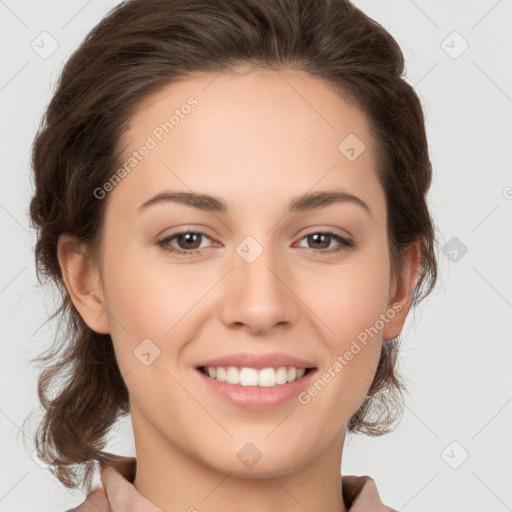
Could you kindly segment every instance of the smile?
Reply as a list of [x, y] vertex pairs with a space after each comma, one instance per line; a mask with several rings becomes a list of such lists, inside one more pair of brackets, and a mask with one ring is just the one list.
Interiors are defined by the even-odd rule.
[[277, 368], [270, 367], [259, 369], [248, 367], [236, 368], [238, 367], [214, 367], [210, 366], [206, 367], [203, 366], [198, 369], [205, 375], [220, 382], [225, 382], [229, 384], [244, 386], [271, 387], [282, 385], [293, 382], [302, 378], [305, 374], [314, 368], [299, 368], [282, 366]]
[[248, 367], [241, 367], [201, 366], [194, 369], [205, 387], [205, 391], [225, 403], [230, 404], [238, 408], [261, 411], [275, 408], [297, 399], [298, 395], [311, 385], [311, 380], [317, 371], [316, 368], [279, 367], [275, 368], [267, 367], [259, 369]]

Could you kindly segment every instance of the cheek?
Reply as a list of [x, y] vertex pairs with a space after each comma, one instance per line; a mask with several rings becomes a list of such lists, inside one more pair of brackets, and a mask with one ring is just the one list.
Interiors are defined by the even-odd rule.
[[319, 320], [319, 329], [326, 334], [331, 349], [341, 350], [361, 333], [375, 324], [380, 314], [385, 312], [388, 301], [390, 282], [390, 264], [385, 244], [374, 243], [350, 255], [340, 265], [317, 266], [313, 272], [307, 268], [302, 277], [300, 295]]
[[184, 266], [167, 264], [164, 257], [156, 247], [146, 247], [131, 241], [114, 236], [105, 251], [104, 269], [105, 299], [108, 310], [116, 321], [111, 322], [111, 327], [122, 335], [129, 331], [134, 338], [153, 336], [160, 339], [181, 319], [200, 298], [210, 285], [195, 272]]
[[154, 248], [130, 246], [130, 242], [122, 244], [120, 240], [113, 240], [109, 247], [105, 248], [104, 270], [105, 298], [110, 320], [111, 335], [121, 373], [127, 376], [127, 385], [135, 397], [156, 397], [164, 384], [178, 398], [181, 390], [173, 385], [173, 380], [162, 369], [177, 375], [181, 361], [181, 352], [201, 325], [198, 319], [207, 302], [201, 300], [219, 278], [210, 270], [200, 272], [188, 264], [172, 265]]
[[127, 384], [132, 392], [144, 382], [146, 387], [152, 387], [145, 379], [152, 379], [152, 370], [171, 357], [169, 344], [164, 342], [170, 337], [164, 335], [177, 321], [176, 317], [183, 308], [179, 295], [172, 292], [163, 274], [155, 271], [155, 267], [142, 259], [143, 251], [131, 245], [130, 239], [112, 231], [104, 250], [103, 274], [105, 303], [109, 318], [111, 335], [117, 359], [122, 375], [127, 375]]
[[[334, 266], [315, 272], [315, 280], [302, 281], [307, 284], [301, 292], [318, 319], [317, 330], [323, 333], [322, 339], [330, 355], [318, 377], [321, 381], [320, 387], [325, 383], [329, 389], [324, 398], [334, 410], [353, 411], [359, 406], [372, 382], [381, 352], [383, 323], [381, 314], [386, 314], [390, 282], [390, 264], [385, 239], [375, 242], [347, 258], [346, 264], [339, 265], [333, 273]], [[344, 401], [344, 405], [340, 405], [340, 398]]]
[[345, 424], [361, 405], [374, 378], [378, 364], [382, 345], [382, 335], [381, 314], [386, 312], [388, 288], [388, 267], [385, 263], [374, 267], [363, 265], [357, 268], [355, 266], [333, 279], [327, 291], [320, 292], [317, 288], [304, 291], [312, 302], [308, 303], [319, 319], [317, 330], [323, 333], [322, 340], [328, 355], [323, 360], [323, 364], [311, 386], [302, 398], [302, 403], [319, 418], [327, 431], [334, 435], [339, 425]]

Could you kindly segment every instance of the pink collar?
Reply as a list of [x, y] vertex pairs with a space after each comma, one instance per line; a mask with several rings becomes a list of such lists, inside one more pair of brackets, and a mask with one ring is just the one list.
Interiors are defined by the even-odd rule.
[[[95, 506], [94, 510], [101, 512], [165, 512], [140, 494], [133, 485], [136, 471], [136, 458], [130, 457], [116, 456], [120, 459], [116, 462], [100, 462], [101, 485], [92, 491], [84, 502], [76, 508], [72, 509], [66, 512], [86, 512], [91, 510], [91, 505]], [[342, 477], [343, 497], [349, 512], [397, 512], [382, 503], [374, 480], [368, 476], [356, 476], [351, 475]]]

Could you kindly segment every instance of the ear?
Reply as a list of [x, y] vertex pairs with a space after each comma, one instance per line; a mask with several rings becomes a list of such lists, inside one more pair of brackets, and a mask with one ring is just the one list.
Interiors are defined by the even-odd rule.
[[413, 292], [416, 284], [420, 269], [420, 253], [419, 240], [417, 240], [410, 245], [402, 256], [402, 270], [401, 275], [397, 278], [393, 278], [388, 306], [388, 311], [391, 310], [395, 311], [395, 316], [387, 322], [383, 331], [383, 340], [390, 340], [397, 337], [401, 332], [405, 323], [406, 318], [411, 306]]
[[63, 234], [59, 238], [57, 249], [58, 258], [65, 286], [75, 307], [86, 324], [94, 331], [101, 334], [108, 334], [110, 330], [104, 299], [103, 289], [98, 268], [86, 252], [84, 244], [75, 238], [67, 234]]

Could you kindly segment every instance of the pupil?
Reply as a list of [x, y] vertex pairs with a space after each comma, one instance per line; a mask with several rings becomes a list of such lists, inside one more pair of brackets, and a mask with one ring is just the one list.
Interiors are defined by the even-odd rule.
[[184, 238], [186, 243], [189, 244], [194, 243], [194, 241], [193, 239], [195, 238], [196, 245], [193, 247], [185, 247], [188, 248], [197, 248], [198, 246], [197, 242], [199, 239], [199, 234], [195, 233], [188, 233], [180, 236], [182, 237], [179, 238], [183, 239]]
[[[319, 239], [319, 237], [323, 237], [326, 239], [330, 238], [329, 237], [329, 235], [321, 234], [315, 234], [310, 236], [316, 241], [320, 240]], [[330, 243], [325, 244], [325, 240], [324, 239], [324, 243], [321, 248], [328, 248], [329, 244]], [[316, 244], [318, 246], [322, 244]]]

